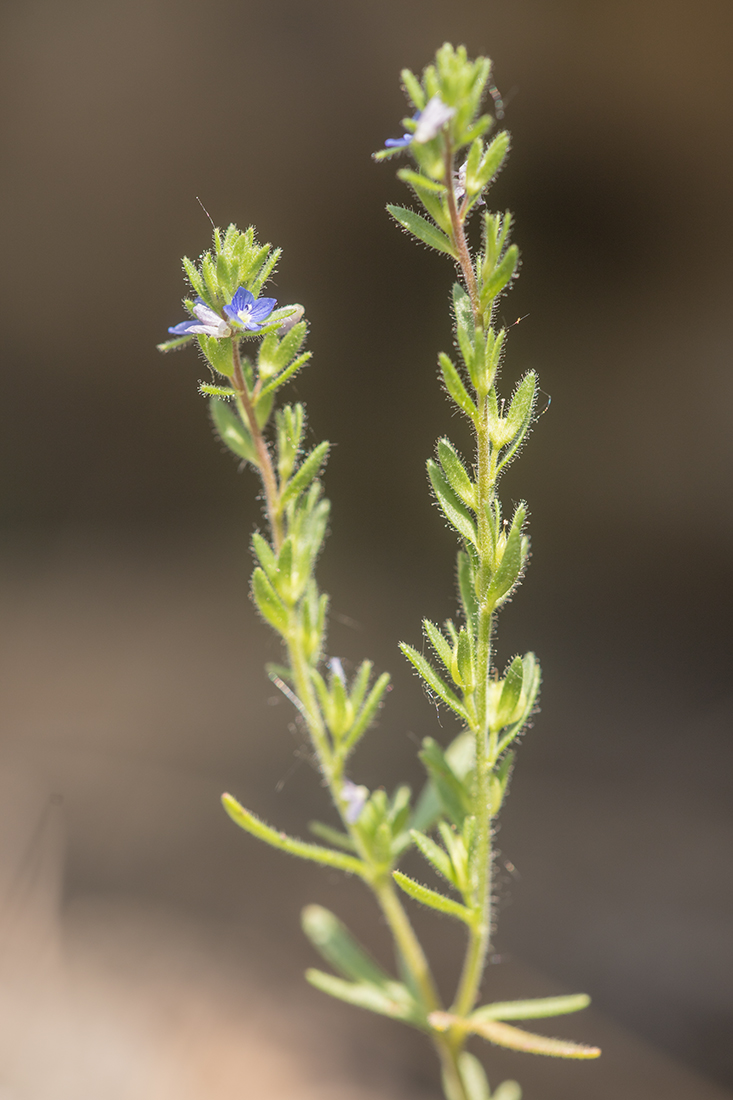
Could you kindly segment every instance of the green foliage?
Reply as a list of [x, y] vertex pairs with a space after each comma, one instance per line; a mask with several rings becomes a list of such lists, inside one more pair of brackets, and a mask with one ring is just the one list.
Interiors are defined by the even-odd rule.
[[[541, 674], [533, 653], [513, 657], [501, 677], [494, 656], [498, 612], [516, 591], [528, 561], [527, 508], [520, 502], [509, 523], [503, 519], [498, 479], [525, 442], [534, 420], [538, 381], [532, 370], [515, 383], [508, 403], [499, 393], [508, 331], [493, 324], [498, 303], [519, 271], [519, 250], [511, 241], [512, 215], [484, 210], [480, 217], [481, 242], [471, 242], [472, 219], [505, 161], [511, 140], [506, 132], [486, 137], [494, 121], [481, 111], [492, 62], [445, 43], [419, 77], [404, 69], [401, 80], [411, 107], [403, 122], [405, 138], [375, 154], [378, 161], [405, 154], [413, 161], [397, 173], [422, 210], [389, 204], [388, 213], [411, 237], [450, 258], [459, 275], [451, 289], [456, 361], [440, 351], [439, 370], [449, 398], [467, 418], [474, 436], [474, 455], [465, 459], [444, 435], [426, 469], [439, 509], [457, 537], [457, 616], [439, 625], [425, 617], [423, 625], [435, 662], [404, 641], [399, 645], [428, 690], [459, 718], [459, 731], [446, 747], [427, 736], [419, 753], [428, 781], [413, 808], [409, 787], [367, 789], [347, 777], [356, 748], [375, 721], [389, 688], [389, 674], [376, 675], [371, 661], [364, 660], [348, 675], [338, 657], [327, 657], [328, 597], [319, 590], [315, 569], [327, 532], [330, 510], [320, 479], [331, 445], [324, 440], [305, 447], [306, 419], [302, 403], [281, 404], [281, 390], [310, 360], [303, 306], [261, 302], [256, 319], [251, 312], [275, 269], [281, 252], [257, 241], [254, 228], [215, 230], [212, 248], [182, 265], [193, 295], [183, 300], [198, 329], [161, 343], [164, 352], [196, 342], [214, 377], [198, 388], [209, 400], [214, 430], [225, 447], [259, 473], [265, 525], [252, 536], [252, 598], [258, 612], [283, 642], [281, 662], [267, 666], [271, 680], [293, 705], [340, 823], [312, 822], [308, 828], [323, 844], [308, 843], [274, 829], [227, 794], [222, 799], [226, 812], [246, 833], [284, 852], [357, 877], [372, 890], [395, 942], [400, 982], [383, 970], [333, 914], [316, 905], [303, 910], [303, 931], [335, 973], [311, 969], [305, 976], [314, 987], [347, 1003], [405, 1022], [426, 1032], [440, 1055], [447, 1100], [522, 1100], [517, 1082], [505, 1081], [492, 1092], [480, 1061], [463, 1048], [472, 1034], [506, 1048], [557, 1057], [594, 1058], [598, 1049], [525, 1032], [506, 1021], [547, 1017], [583, 1009], [589, 1000], [583, 995], [476, 1005], [492, 932], [492, 833], [509, 787], [517, 741], [536, 711]], [[401, 895], [463, 923], [469, 941], [452, 1010], [444, 1011], [426, 958], [400, 899]], [[437, 889], [397, 870], [399, 859], [413, 845], [439, 879]]]

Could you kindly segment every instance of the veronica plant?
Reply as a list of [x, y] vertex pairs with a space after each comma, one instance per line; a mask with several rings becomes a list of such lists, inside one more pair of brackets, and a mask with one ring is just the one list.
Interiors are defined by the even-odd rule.
[[[349, 681], [338, 658], [325, 656], [328, 598], [319, 592], [315, 572], [330, 513], [319, 478], [330, 447], [325, 441], [304, 452], [305, 413], [302, 404], [278, 404], [280, 390], [311, 357], [303, 348], [307, 329], [301, 305], [284, 306], [261, 294], [280, 253], [256, 241], [254, 229], [215, 231], [213, 248], [197, 263], [182, 261], [194, 296], [183, 303], [193, 319], [173, 326], [163, 352], [196, 341], [215, 378], [204, 386], [219, 439], [262, 480], [266, 531], [253, 534], [252, 596], [259, 613], [283, 641], [283, 663], [267, 667], [270, 678], [292, 703], [306, 730], [341, 827], [315, 822], [309, 828], [320, 844], [293, 838], [269, 826], [229, 794], [223, 796], [224, 809], [246, 832], [285, 852], [357, 876], [372, 893], [394, 939], [398, 974], [390, 974], [367, 954], [335, 915], [316, 905], [303, 911], [304, 932], [335, 973], [311, 969], [305, 977], [322, 992], [424, 1031], [440, 1058], [446, 1100], [519, 1100], [521, 1089], [507, 1080], [491, 1093], [481, 1062], [465, 1048], [471, 1035], [517, 1051], [567, 1058], [596, 1058], [598, 1049], [525, 1031], [515, 1021], [560, 1015], [585, 1008], [589, 997], [578, 995], [478, 1005], [492, 929], [492, 831], [508, 787], [516, 743], [536, 708], [541, 672], [533, 653], [515, 657], [500, 676], [491, 659], [497, 613], [515, 592], [527, 562], [526, 506], [521, 504], [504, 520], [498, 493], [499, 477], [518, 453], [534, 420], [537, 379], [527, 372], [506, 402], [498, 396], [497, 381], [507, 333], [494, 325], [497, 303], [517, 273], [519, 253], [510, 241], [511, 215], [481, 212], [481, 244], [473, 253], [467, 230], [508, 153], [509, 137], [505, 131], [486, 141], [493, 119], [480, 111], [492, 63], [445, 44], [420, 79], [405, 69], [401, 80], [414, 113], [403, 120], [403, 137], [388, 140], [375, 160], [408, 154], [415, 164], [397, 172], [422, 206], [423, 214], [398, 205], [388, 211], [409, 234], [452, 259], [458, 274], [451, 297], [459, 365], [442, 352], [438, 359], [445, 390], [473, 429], [476, 451], [468, 464], [448, 438], [441, 438], [427, 472], [439, 507], [458, 537], [459, 616], [440, 627], [427, 619], [422, 624], [435, 660], [405, 642], [400, 647], [428, 689], [458, 719], [458, 733], [446, 747], [427, 737], [420, 753], [428, 781], [414, 806], [408, 786], [370, 791], [353, 778], [352, 753], [375, 720], [390, 679], [364, 660]], [[467, 951], [453, 1000], [445, 1004], [401, 897], [455, 919], [464, 929]], [[414, 846], [437, 878], [427, 886], [397, 869], [402, 856]]]

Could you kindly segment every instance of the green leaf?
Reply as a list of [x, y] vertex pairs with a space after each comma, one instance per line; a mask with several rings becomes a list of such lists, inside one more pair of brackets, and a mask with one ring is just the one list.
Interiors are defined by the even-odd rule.
[[441, 352], [438, 357], [445, 386], [450, 396], [463, 412], [475, 422], [478, 416], [478, 410], [469, 395], [454, 365], [448, 356]]
[[414, 843], [424, 857], [435, 869], [441, 875], [452, 884], [456, 885], [452, 864], [448, 854], [436, 843], [430, 837], [416, 829], [411, 829], [410, 835]]
[[445, 666], [446, 671], [450, 672], [453, 658], [453, 652], [451, 647], [441, 632], [430, 620], [424, 619], [423, 626], [433, 648], [437, 655]]
[[478, 189], [483, 189], [489, 184], [501, 168], [509, 149], [510, 143], [510, 134], [506, 131], [502, 131], [495, 136], [488, 146], [481, 161], [476, 174], [475, 185]]
[[216, 337], [199, 334], [197, 338], [200, 347], [212, 368], [219, 373], [227, 377], [232, 377], [234, 370], [232, 344], [231, 339], [220, 339]]
[[156, 345], [156, 349], [160, 352], [165, 353], [181, 348], [191, 343], [194, 337], [185, 335], [183, 336], [174, 338], [163, 342]]
[[462, 780], [453, 769], [440, 746], [431, 738], [425, 738], [418, 756], [426, 769], [436, 789], [442, 811], [461, 829], [471, 805], [470, 793], [466, 789]]
[[489, 1084], [483, 1067], [477, 1058], [469, 1052], [465, 1051], [458, 1055], [458, 1065], [466, 1096], [466, 1100], [491, 1100]]
[[307, 981], [321, 991], [352, 1005], [405, 1022], [412, 1023], [416, 1026], [424, 1027], [423, 1019], [409, 991], [402, 983], [392, 982], [389, 988], [382, 988], [366, 983], [350, 983], [311, 967], [305, 974]]
[[472, 306], [468, 295], [461, 285], [456, 282], [453, 286], [452, 292], [454, 311], [456, 319], [456, 332], [462, 355], [468, 371], [472, 378], [475, 378], [474, 367], [476, 336]]
[[420, 653], [406, 643], [400, 643], [400, 648], [403, 653], [411, 662], [430, 689], [464, 720], [468, 722], [468, 715], [463, 705], [456, 695], [452, 692]]
[[459, 632], [452, 672], [454, 680], [468, 693], [475, 691], [475, 674], [472, 648], [470, 636], [463, 626]]
[[438, 196], [443, 196], [446, 192], [444, 184], [435, 181], [423, 174], [414, 171], [408, 168], [403, 168], [397, 172], [398, 178], [405, 182], [418, 191], [422, 190]]
[[473, 924], [473, 916], [471, 911], [465, 906], [419, 883], [398, 871], [393, 871], [392, 876], [399, 887], [412, 898], [424, 905], [435, 910], [454, 917], [469, 925]]
[[252, 542], [253, 548], [258, 559], [270, 581], [272, 581], [276, 578], [278, 569], [277, 559], [269, 543], [256, 531], [252, 537]]
[[504, 1002], [497, 1002], [479, 1007], [468, 1017], [472, 1020], [521, 1020], [559, 1016], [583, 1010], [590, 1004], [590, 997], [584, 994], [578, 994]]
[[247, 810], [229, 794], [225, 793], [221, 796], [224, 808], [233, 821], [248, 833], [276, 848], [298, 857], [338, 869], [350, 874], [364, 875], [365, 866], [361, 860], [351, 856], [292, 838], [271, 828]]
[[426, 98], [425, 93], [418, 79], [409, 69], [405, 68], [400, 72], [402, 83], [407, 94], [418, 111], [422, 111], [426, 104]]
[[298, 357], [284, 370], [264, 386], [260, 393], [260, 399], [267, 397], [281, 387], [304, 365], [312, 358], [312, 352], [308, 351]]
[[209, 396], [220, 397], [226, 399], [230, 399], [236, 397], [236, 391], [230, 387], [222, 387], [203, 383], [199, 383], [198, 390], [202, 395]]
[[301, 921], [304, 933], [323, 958], [343, 977], [352, 981], [367, 982], [378, 986], [391, 984], [392, 979], [366, 952], [337, 917], [327, 909], [317, 905], [309, 905], [302, 910]]
[[476, 492], [475, 487], [453, 445], [447, 438], [443, 437], [438, 442], [438, 457], [444, 473], [451, 487], [465, 505], [476, 511]]
[[458, 551], [458, 576], [460, 596], [467, 622], [473, 627], [478, 613], [478, 603], [475, 592], [473, 569], [470, 557], [465, 551]]
[[308, 488], [310, 484], [318, 474], [327, 457], [331, 445], [327, 440], [316, 446], [307, 456], [286, 486], [281, 496], [281, 504], [286, 504]]
[[261, 614], [280, 634], [285, 635], [288, 629], [289, 622], [288, 611], [280, 599], [263, 569], [257, 567], [254, 572], [252, 579], [252, 586], [255, 602]]
[[361, 737], [371, 725], [382, 702], [383, 697], [390, 683], [390, 674], [385, 672], [377, 680], [373, 686], [354, 723], [344, 740], [344, 752], [347, 753], [351, 751]]
[[182, 260], [182, 265], [190, 283], [197, 295], [206, 300], [207, 294], [204, 282], [198, 270], [192, 261], [184, 256]]
[[519, 260], [519, 251], [516, 245], [510, 245], [504, 256], [489, 277], [484, 281], [481, 292], [481, 305], [483, 309], [503, 291], [515, 274]]
[[515, 712], [519, 703], [522, 690], [524, 668], [522, 658], [518, 656], [514, 658], [506, 672], [500, 697], [495, 720], [497, 729], [503, 728], [516, 718]]
[[222, 442], [238, 457], [258, 466], [256, 450], [250, 433], [241, 420], [227, 402], [215, 396], [210, 402], [209, 406], [215, 430]]
[[505, 1023], [494, 1020], [475, 1021], [471, 1018], [462, 1019], [445, 1012], [432, 1012], [428, 1018], [429, 1023], [437, 1030], [444, 1031], [451, 1027], [476, 1034], [499, 1046], [518, 1051], [571, 1059], [590, 1059], [599, 1057], [601, 1052], [599, 1048], [534, 1034]]
[[522, 1100], [522, 1090], [519, 1084], [514, 1080], [506, 1080], [497, 1087], [493, 1094], [492, 1100]]
[[456, 259], [456, 252], [448, 237], [434, 225], [414, 212], [403, 207], [388, 205], [387, 210], [403, 228], [427, 245]]
[[509, 431], [509, 438], [513, 440], [498, 462], [497, 473], [501, 471], [512, 459], [521, 445], [531, 423], [534, 409], [537, 381], [537, 374], [532, 370], [523, 378], [514, 395], [506, 419], [506, 425]]
[[432, 486], [441, 508], [448, 521], [459, 533], [463, 538], [469, 541], [475, 546], [477, 545], [477, 534], [473, 519], [468, 511], [450, 487], [438, 465], [430, 458], [426, 464]]
[[488, 593], [488, 597], [493, 600], [498, 600], [507, 594], [516, 582], [520, 573], [523, 562], [521, 529], [526, 514], [524, 508], [521, 504], [516, 511], [505, 547], [501, 561], [492, 579]]

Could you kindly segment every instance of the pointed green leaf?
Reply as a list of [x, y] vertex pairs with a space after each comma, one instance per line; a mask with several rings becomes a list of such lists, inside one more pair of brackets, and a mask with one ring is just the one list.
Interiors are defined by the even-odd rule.
[[458, 1065], [467, 1100], [492, 1100], [488, 1081], [483, 1067], [477, 1058], [469, 1052], [465, 1051], [458, 1056]]
[[441, 508], [447, 519], [463, 538], [477, 546], [477, 535], [474, 522], [470, 514], [450, 487], [438, 465], [430, 458], [426, 464], [432, 486]]
[[515, 274], [519, 260], [519, 251], [516, 245], [510, 245], [505, 254], [488, 278], [484, 281], [481, 291], [481, 305], [483, 310], [504, 290]]
[[452, 692], [424, 658], [412, 647], [405, 643], [400, 643], [400, 648], [403, 653], [411, 662], [430, 689], [461, 717], [464, 721], [468, 722], [468, 715], [463, 705], [456, 695]]
[[423, 622], [423, 626], [434, 650], [444, 665], [447, 671], [450, 673], [453, 656], [453, 652], [451, 647], [439, 629], [429, 620], [425, 619]]
[[423, 1026], [419, 1011], [407, 988], [399, 982], [393, 982], [388, 989], [364, 983], [350, 983], [316, 969], [311, 968], [304, 973], [307, 981], [319, 990], [354, 1006], [419, 1026]]
[[407, 183], [418, 191], [422, 190], [435, 195], [440, 196], [444, 195], [446, 191], [445, 185], [435, 181], [422, 173], [418, 173], [408, 168], [403, 168], [397, 172], [398, 178]]
[[278, 632], [283, 635], [287, 632], [289, 623], [288, 612], [266, 575], [263, 569], [258, 567], [253, 573], [252, 582], [253, 595], [258, 609], [267, 622]]
[[296, 358], [289, 366], [264, 386], [260, 393], [260, 399], [266, 398], [282, 386], [304, 365], [312, 358], [312, 352], [309, 351], [304, 353]]
[[181, 348], [191, 343], [194, 337], [185, 335], [183, 336], [174, 338], [163, 342], [156, 345], [156, 349], [160, 352], [165, 353]]
[[518, 1082], [511, 1080], [504, 1080], [496, 1089], [493, 1094], [492, 1100], [522, 1100], [522, 1090]]
[[373, 722], [382, 702], [383, 697], [390, 683], [390, 677], [389, 673], [382, 673], [372, 688], [355, 721], [344, 740], [343, 744], [344, 752], [349, 753]]
[[515, 713], [522, 691], [524, 665], [521, 657], [515, 657], [511, 663], [505, 675], [496, 715], [496, 728], [500, 729], [509, 724], [516, 717]]
[[454, 770], [440, 746], [431, 738], [425, 738], [418, 755], [429, 774], [435, 787], [442, 810], [457, 827], [462, 827], [466, 816], [470, 809], [471, 803], [470, 793]]
[[471, 1013], [470, 1020], [520, 1020], [551, 1017], [573, 1013], [585, 1009], [590, 1003], [590, 997], [584, 994], [578, 994], [505, 1002], [498, 1002], [482, 1006]]
[[456, 259], [456, 254], [453, 246], [447, 236], [434, 225], [414, 212], [403, 207], [388, 205], [387, 210], [403, 228], [427, 245]]
[[277, 574], [278, 567], [277, 560], [273, 551], [269, 544], [257, 531], [252, 535], [252, 544], [256, 555], [267, 575], [269, 580], [273, 581]]
[[601, 1052], [599, 1048], [534, 1034], [496, 1020], [487, 1020], [475, 1021], [471, 1018], [462, 1019], [446, 1012], [432, 1012], [428, 1018], [429, 1022], [436, 1030], [444, 1031], [451, 1027], [459, 1028], [464, 1031], [476, 1034], [499, 1046], [518, 1051], [571, 1059], [589, 1059], [599, 1057]]
[[281, 497], [282, 505], [286, 504], [308, 488], [310, 484], [319, 473], [321, 468], [327, 457], [331, 445], [327, 440], [316, 446], [307, 456], [286, 486]]
[[412, 898], [424, 905], [435, 910], [454, 917], [471, 926], [473, 919], [472, 912], [465, 906], [419, 883], [398, 871], [393, 871], [392, 876], [399, 887]]
[[455, 877], [450, 858], [444, 850], [427, 835], [412, 828], [410, 835], [417, 848], [429, 863], [448, 881], [455, 885]]
[[351, 934], [342, 922], [330, 911], [318, 905], [309, 905], [302, 910], [301, 921], [304, 933], [325, 960], [344, 978], [359, 982], [366, 982], [377, 985], [389, 985], [392, 981], [389, 975], [372, 959]]
[[465, 551], [458, 551], [458, 576], [460, 596], [467, 622], [473, 626], [478, 612], [478, 603], [475, 592], [473, 570], [470, 557]]
[[516, 582], [520, 573], [523, 562], [521, 529], [526, 514], [524, 505], [517, 507], [501, 561], [492, 579], [488, 594], [490, 599], [497, 600], [507, 594]]
[[438, 440], [438, 453], [440, 464], [451, 487], [465, 505], [476, 511], [476, 490], [458, 454], [452, 444], [445, 436]]
[[233, 821], [247, 832], [272, 846], [295, 856], [338, 869], [350, 874], [364, 875], [365, 866], [361, 860], [351, 856], [292, 838], [271, 828], [247, 810], [235, 799], [230, 795], [225, 793], [221, 796], [224, 808]]
[[486, 187], [500, 170], [508, 152], [510, 144], [510, 136], [507, 131], [502, 131], [495, 136], [486, 149], [477, 171], [474, 185], [479, 189]]
[[474, 352], [476, 341], [476, 337], [473, 312], [469, 296], [460, 284], [455, 282], [452, 291], [454, 311], [456, 319], [456, 333], [463, 358], [471, 378], [476, 378], [473, 370], [474, 362]]
[[475, 422], [478, 416], [477, 408], [471, 399], [454, 365], [448, 356], [441, 352], [438, 357], [444, 382], [449, 395], [464, 413]]
[[501, 472], [512, 459], [521, 445], [531, 424], [534, 409], [537, 381], [536, 372], [531, 371], [522, 380], [513, 397], [506, 419], [506, 426], [509, 432], [509, 437], [512, 441], [503, 454], [498, 464], [497, 472]]
[[401, 72], [400, 76], [405, 90], [417, 110], [422, 111], [426, 104], [426, 98], [425, 93], [418, 79], [409, 69], [405, 68]]

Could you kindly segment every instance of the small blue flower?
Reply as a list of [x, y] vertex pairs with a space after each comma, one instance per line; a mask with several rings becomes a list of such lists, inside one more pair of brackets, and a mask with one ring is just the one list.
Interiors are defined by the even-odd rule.
[[346, 778], [343, 783], [340, 794], [345, 807], [344, 817], [349, 824], [354, 824], [360, 816], [369, 794], [368, 789], [364, 786], [358, 786]]
[[385, 148], [405, 148], [413, 142], [421, 144], [431, 140], [436, 137], [447, 121], [455, 115], [455, 108], [450, 108], [441, 99], [437, 94], [429, 100], [424, 109], [413, 115], [412, 120], [417, 125], [413, 133], [404, 133], [402, 138], [396, 139], [386, 139]]
[[[404, 133], [402, 138], [396, 139], [387, 139], [385, 142], [385, 148], [403, 148], [409, 145], [413, 141], [414, 133]], [[412, 121], [416, 122], [419, 120], [421, 112], [417, 111], [412, 117]]]
[[243, 328], [249, 331], [256, 332], [263, 328], [262, 324], [272, 312], [277, 303], [275, 298], [262, 298], [256, 299], [251, 292], [243, 287], [239, 287], [229, 304], [224, 306], [224, 311], [237, 327]]
[[405, 133], [402, 138], [396, 139], [387, 139], [385, 142], [385, 148], [403, 148], [409, 145], [413, 139], [413, 134], [409, 133]]
[[434, 95], [428, 102], [418, 118], [413, 140], [419, 144], [425, 143], [435, 138], [443, 127], [456, 114], [456, 109], [446, 105], [438, 95]]
[[196, 320], [186, 321], [169, 328], [169, 333], [176, 335], [187, 335], [202, 334], [222, 338], [231, 336], [232, 330], [227, 321], [221, 317], [204, 302], [201, 298], [197, 297], [193, 306], [193, 310]]

